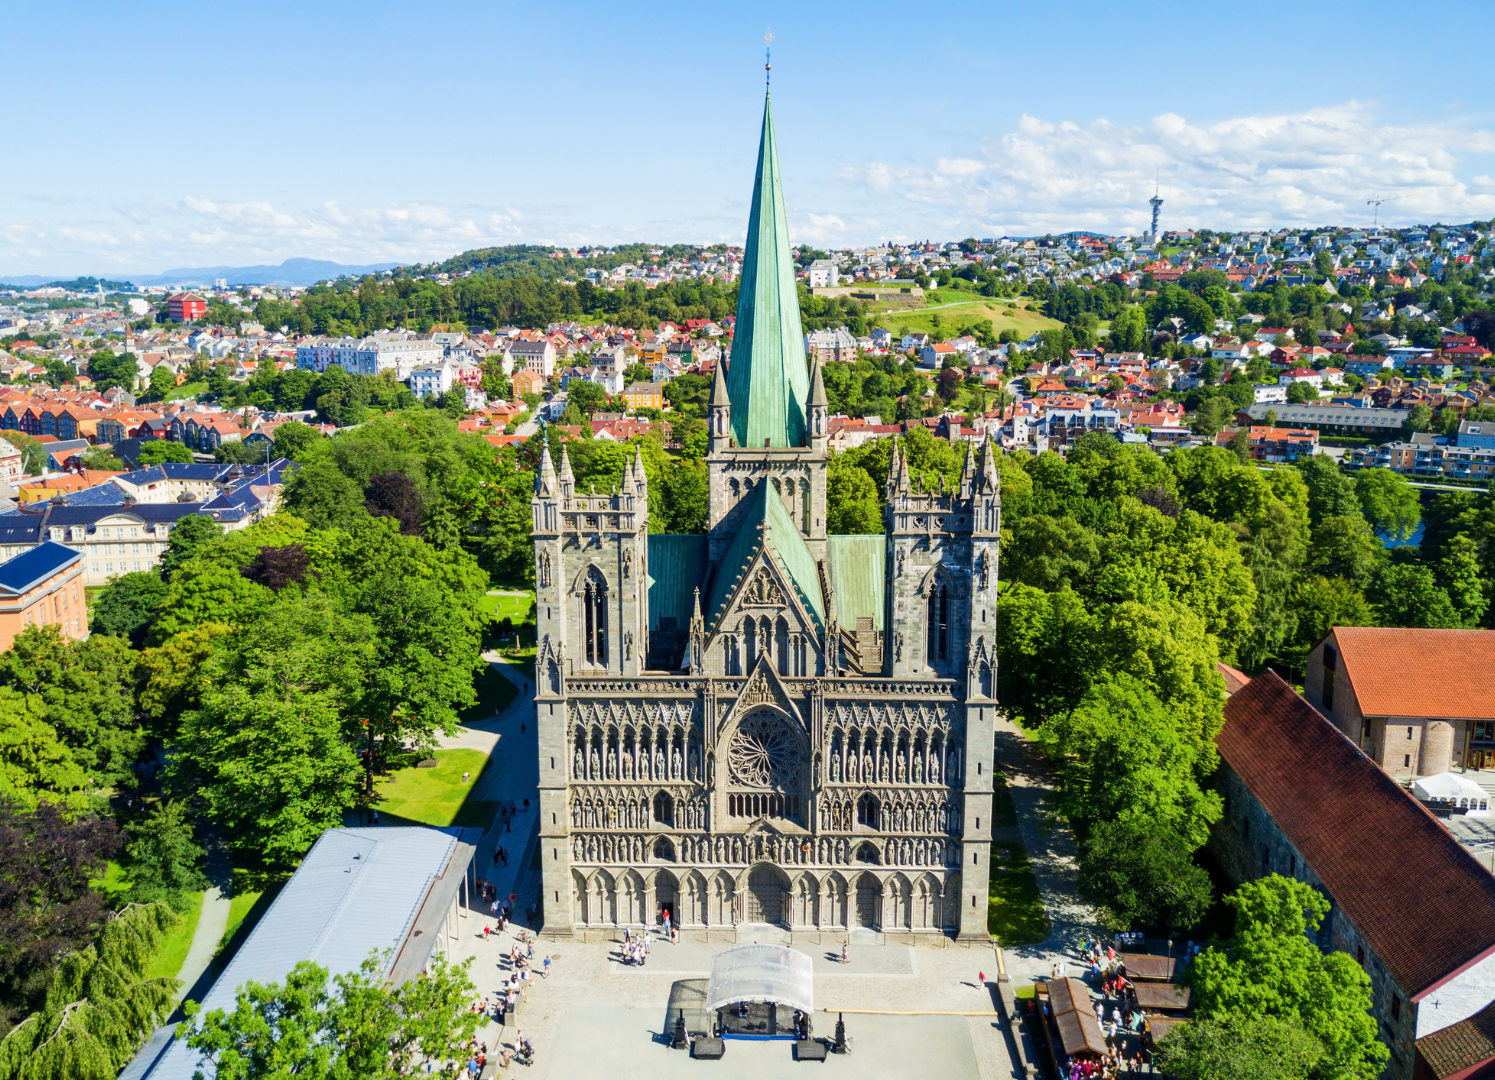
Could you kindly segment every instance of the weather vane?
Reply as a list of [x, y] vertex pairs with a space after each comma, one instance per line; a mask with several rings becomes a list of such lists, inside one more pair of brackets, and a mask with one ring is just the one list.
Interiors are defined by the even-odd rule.
[[765, 43], [765, 60], [766, 84], [771, 83], [771, 43], [774, 37], [770, 29], [766, 29], [763, 39]]

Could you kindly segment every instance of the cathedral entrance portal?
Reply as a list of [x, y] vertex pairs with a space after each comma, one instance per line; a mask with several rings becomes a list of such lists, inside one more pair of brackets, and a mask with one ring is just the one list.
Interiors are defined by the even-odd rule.
[[749, 874], [746, 919], [749, 922], [783, 924], [784, 890], [778, 871], [765, 864], [758, 864]]
[[877, 908], [881, 890], [878, 880], [870, 874], [864, 874], [857, 880], [856, 891], [856, 926], [875, 930], [877, 924]]
[[662, 872], [655, 882], [655, 894], [656, 904], [655, 917], [661, 924], [667, 916], [673, 924], [678, 924], [679, 918], [678, 909], [677, 892], [675, 883], [669, 875]]

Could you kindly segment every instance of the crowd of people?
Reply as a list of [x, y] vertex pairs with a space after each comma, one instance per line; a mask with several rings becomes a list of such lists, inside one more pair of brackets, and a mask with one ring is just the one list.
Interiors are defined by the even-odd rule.
[[[1120, 948], [1138, 948], [1142, 943], [1141, 933], [1116, 934], [1110, 943], [1103, 944], [1097, 939], [1086, 940], [1080, 953], [1092, 985], [1101, 991], [1101, 996], [1093, 1005], [1105, 1039], [1106, 1052], [1097, 1058], [1071, 1057], [1061, 1068], [1061, 1080], [1120, 1080], [1154, 1072], [1152, 1049], [1149, 1039], [1143, 1037], [1147, 1029], [1147, 1016], [1139, 1006], [1135, 985], [1129, 975]], [[1187, 965], [1200, 948], [1191, 941], [1185, 944], [1180, 963]], [[1051, 975], [1056, 979], [1065, 977], [1065, 962], [1056, 960]]]

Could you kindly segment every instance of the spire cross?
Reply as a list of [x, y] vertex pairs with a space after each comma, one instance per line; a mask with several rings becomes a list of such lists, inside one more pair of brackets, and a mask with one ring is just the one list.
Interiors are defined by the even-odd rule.
[[765, 31], [763, 38], [765, 45], [765, 70], [766, 74], [765, 79], [766, 85], [771, 85], [771, 43], [774, 37], [770, 29]]

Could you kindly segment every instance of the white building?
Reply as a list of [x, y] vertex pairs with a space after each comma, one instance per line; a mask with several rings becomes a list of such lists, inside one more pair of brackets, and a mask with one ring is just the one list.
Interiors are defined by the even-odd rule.
[[835, 260], [813, 260], [808, 271], [808, 283], [810, 288], [835, 287], [839, 282], [839, 271]]
[[453, 365], [443, 363], [417, 368], [410, 374], [409, 385], [412, 395], [419, 400], [444, 393], [451, 389], [454, 381]]
[[335, 364], [351, 374], [374, 376], [386, 370], [395, 371], [397, 380], [406, 381], [416, 368], [442, 363], [445, 355], [445, 346], [432, 340], [431, 335], [421, 335], [400, 331], [381, 331], [363, 339], [314, 337], [305, 339], [297, 345], [297, 367], [322, 373]]
[[1287, 386], [1280, 384], [1260, 385], [1253, 387], [1254, 401], [1258, 403], [1285, 403], [1287, 399]]

